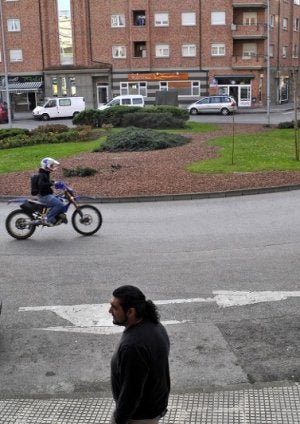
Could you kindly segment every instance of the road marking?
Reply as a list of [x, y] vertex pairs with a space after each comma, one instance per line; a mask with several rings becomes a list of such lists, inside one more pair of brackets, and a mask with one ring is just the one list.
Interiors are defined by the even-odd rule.
[[[110, 305], [108, 302], [101, 304], [65, 305], [47, 306], [25, 307], [19, 307], [19, 312], [51, 311], [72, 325], [41, 328], [38, 330], [74, 332], [79, 332], [95, 334], [115, 334], [123, 331], [122, 327], [115, 326], [112, 322], [112, 318], [108, 312]], [[205, 298], [176, 299], [162, 300], [155, 301], [155, 304], [162, 305], [196, 303], [211, 303], [215, 302], [220, 308], [224, 308], [238, 306], [244, 306], [257, 303], [280, 301], [285, 300], [291, 297], [300, 297], [300, 291], [263, 291], [259, 292], [239, 291], [213, 291], [213, 297]], [[166, 325], [182, 324], [188, 322], [187, 320], [181, 321], [169, 320], [162, 323]]]

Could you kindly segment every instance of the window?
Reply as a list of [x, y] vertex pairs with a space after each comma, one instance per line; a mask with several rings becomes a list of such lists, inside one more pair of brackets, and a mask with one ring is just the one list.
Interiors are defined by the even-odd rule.
[[73, 45], [72, 22], [71, 15], [71, 0], [57, 0], [58, 25], [59, 44], [60, 50], [60, 65], [68, 65], [73, 64], [74, 60]]
[[245, 12], [243, 15], [243, 25], [249, 25], [247, 26], [256, 25], [257, 23], [257, 13], [255, 12]]
[[145, 26], [146, 24], [146, 20], [145, 11], [143, 10], [135, 10], [137, 11], [133, 11], [133, 22], [135, 26]]
[[293, 45], [292, 57], [294, 58], [298, 58], [298, 45], [296, 44]]
[[225, 25], [226, 21], [225, 20], [225, 12], [212, 12], [211, 15], [211, 25]]
[[22, 50], [20, 49], [13, 49], [9, 51], [10, 62], [18, 62], [23, 61], [23, 57]]
[[300, 20], [299, 18], [295, 18], [294, 21], [294, 31], [295, 31], [299, 32], [300, 30]]
[[196, 24], [196, 13], [194, 12], [185, 12], [181, 14], [181, 24], [184, 26], [195, 26]]
[[120, 85], [120, 94], [123, 95], [133, 95], [137, 94], [142, 96], [147, 97], [147, 83], [145, 82], [121, 82]]
[[121, 15], [111, 15], [111, 27], [125, 27], [125, 15], [123, 14], [119, 14]]
[[169, 57], [170, 53], [169, 46], [168, 44], [157, 44], [155, 48], [155, 56], [158, 57]]
[[275, 15], [270, 15], [270, 23], [269, 24], [271, 28], [274, 28], [275, 24]]
[[169, 15], [166, 11], [166, 13], [155, 13], [155, 26], [169, 26]]
[[199, 97], [200, 95], [200, 82], [198, 81], [189, 81], [186, 80], [182, 81], [161, 81], [159, 86], [159, 90], [162, 91], [166, 91], [170, 89], [176, 89], [178, 93], [178, 96], [183, 97]]
[[126, 58], [126, 46], [113, 46], [112, 49], [112, 57], [117, 59], [121, 59]]
[[300, 0], [294, 0], [294, 4], [299, 5], [300, 5]]
[[182, 45], [182, 56], [185, 57], [195, 57], [196, 55], [196, 45], [194, 44], [189, 44], [185, 45]]
[[289, 29], [288, 28], [288, 18], [283, 18], [282, 24], [282, 28], [285, 30]]
[[274, 57], [274, 45], [272, 44], [270, 44], [270, 49], [269, 54], [270, 52], [270, 57]]
[[285, 58], [287, 57], [287, 46], [283, 46], [282, 49], [282, 57]]
[[76, 96], [77, 92], [76, 83], [75, 77], [71, 77], [69, 78], [70, 94], [72, 96]]
[[134, 57], [139, 57], [144, 58], [147, 56], [146, 43], [147, 42], [142, 42], [138, 41], [140, 42], [134, 42], [133, 45], [133, 49]]
[[21, 20], [17, 19], [12, 18], [7, 20], [7, 30], [10, 32], [17, 32], [21, 30], [20, 21]]
[[58, 94], [58, 81], [57, 77], [53, 77], [55, 78], [52, 78], [52, 82], [51, 87], [52, 85], [52, 94], [53, 96], [57, 96]]
[[257, 53], [257, 47], [255, 43], [244, 43], [243, 46], [243, 59], [249, 59], [252, 57], [256, 57]]
[[59, 99], [59, 105], [62, 106], [71, 106], [71, 99], [67, 98], [63, 99]]
[[225, 56], [225, 43], [213, 43], [211, 46], [211, 56]]

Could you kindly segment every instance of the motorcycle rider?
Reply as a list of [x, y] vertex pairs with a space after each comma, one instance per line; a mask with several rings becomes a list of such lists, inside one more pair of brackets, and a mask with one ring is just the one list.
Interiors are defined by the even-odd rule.
[[47, 157], [41, 160], [41, 165], [38, 171], [39, 178], [38, 181], [38, 200], [50, 208], [45, 220], [44, 225], [51, 227], [56, 223], [57, 216], [62, 222], [67, 223], [67, 216], [63, 213], [64, 207], [63, 202], [53, 194], [53, 190], [52, 187], [55, 183], [50, 179], [50, 175], [56, 168], [60, 163], [54, 159], [49, 157]]

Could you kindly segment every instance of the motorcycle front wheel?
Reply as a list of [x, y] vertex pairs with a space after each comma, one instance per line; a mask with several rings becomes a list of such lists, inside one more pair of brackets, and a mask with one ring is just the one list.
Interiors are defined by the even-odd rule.
[[32, 218], [31, 214], [27, 213], [20, 209], [21, 210], [16, 210], [12, 212], [8, 215], [6, 219], [5, 224], [6, 229], [10, 236], [14, 238], [19, 240], [23, 240], [29, 238], [35, 231], [36, 227], [31, 224]]
[[82, 205], [73, 212], [71, 220], [74, 229], [79, 233], [87, 236], [95, 234], [100, 228], [102, 224], [102, 216], [100, 211], [95, 207], [91, 205]]

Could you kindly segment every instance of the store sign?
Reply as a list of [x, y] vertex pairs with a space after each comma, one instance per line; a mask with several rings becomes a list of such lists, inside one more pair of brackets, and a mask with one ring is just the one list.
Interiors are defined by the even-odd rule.
[[179, 72], [169, 73], [162, 73], [159, 72], [155, 73], [134, 73], [128, 74], [128, 81], [161, 81], [188, 80], [188, 73]]

